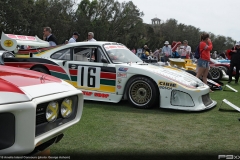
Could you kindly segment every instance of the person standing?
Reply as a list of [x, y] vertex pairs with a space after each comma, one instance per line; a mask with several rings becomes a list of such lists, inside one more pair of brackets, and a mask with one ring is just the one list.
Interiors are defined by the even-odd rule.
[[54, 46], [58, 45], [56, 37], [52, 34], [52, 29], [49, 27], [44, 27], [43, 34], [43, 38], [44, 40], [49, 42], [50, 46]]
[[235, 84], [238, 84], [239, 77], [240, 63], [240, 43], [238, 42], [236, 42], [235, 47], [233, 47], [229, 54], [231, 55], [230, 67], [229, 72], [229, 78], [228, 83], [231, 83], [232, 79], [233, 68], [235, 67], [236, 69], [235, 80]]
[[[210, 55], [210, 51], [211, 51], [213, 47], [210, 37], [209, 39], [209, 34], [205, 33], [204, 32], [201, 36], [201, 41], [199, 45], [200, 54], [200, 58], [197, 61], [197, 73], [196, 77], [200, 79], [202, 77], [204, 83], [207, 84], [207, 78], [209, 70]], [[211, 89], [210, 91], [212, 92]]]
[[169, 46], [169, 42], [167, 41], [165, 41], [164, 45], [165, 45], [162, 49], [162, 53], [164, 57], [164, 62], [166, 62], [170, 60], [168, 59], [172, 57], [172, 50]]
[[76, 41], [80, 35], [78, 32], [74, 32], [72, 37], [69, 39], [68, 43], [76, 43]]
[[94, 33], [92, 32], [88, 32], [88, 42], [92, 42], [96, 41], [94, 38]]
[[184, 59], [189, 59], [190, 58], [191, 48], [188, 44], [188, 42], [189, 41], [185, 40], [183, 41], [183, 45], [180, 50], [181, 54], [181, 58]]

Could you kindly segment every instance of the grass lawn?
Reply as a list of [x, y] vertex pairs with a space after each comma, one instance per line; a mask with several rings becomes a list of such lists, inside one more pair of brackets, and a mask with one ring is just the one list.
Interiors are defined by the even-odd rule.
[[[219, 107], [223, 99], [226, 99], [240, 107], [240, 94], [227, 89], [226, 91], [216, 91], [210, 94], [212, 99], [217, 101], [217, 106], [212, 109], [201, 112], [188, 112], [156, 108], [148, 110], [134, 109], [126, 100], [117, 104], [97, 102], [85, 101], [82, 118], [80, 122], [66, 131], [63, 140], [51, 148], [52, 155], [90, 154], [116, 154], [137, 155], [141, 154], [184, 155], [188, 154], [201, 155], [209, 154], [214, 155], [216, 160], [218, 155], [235, 154], [240, 155], [240, 121], [239, 123], [240, 114], [226, 104], [221, 107], [225, 111], [218, 111]], [[240, 85], [231, 84], [231, 86], [240, 91]]]

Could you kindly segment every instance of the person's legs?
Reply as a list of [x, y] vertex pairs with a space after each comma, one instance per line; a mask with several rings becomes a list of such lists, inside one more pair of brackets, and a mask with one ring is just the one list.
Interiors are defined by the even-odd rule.
[[203, 81], [206, 85], [207, 83], [207, 78], [209, 70], [208, 66], [206, 69], [205, 67], [205, 70], [203, 72]]
[[240, 66], [238, 65], [236, 65], [236, 70], [235, 79], [235, 83], [238, 83], [239, 77], [239, 72]]
[[232, 80], [232, 74], [234, 66], [231, 62], [230, 65], [229, 74], [229, 78], [228, 82], [229, 84]]

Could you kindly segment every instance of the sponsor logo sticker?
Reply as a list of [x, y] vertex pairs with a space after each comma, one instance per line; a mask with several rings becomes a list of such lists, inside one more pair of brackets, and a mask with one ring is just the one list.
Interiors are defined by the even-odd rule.
[[121, 85], [117, 85], [117, 88], [120, 89], [123, 87]]
[[13, 45], [13, 41], [11, 40], [5, 40], [4, 42], [4, 46], [8, 47], [12, 47]]
[[127, 73], [123, 73], [119, 72], [117, 73], [117, 77], [126, 78], [127, 78]]
[[177, 86], [177, 84], [175, 83], [160, 81], [158, 81], [158, 85], [160, 89], [163, 89], [172, 90], [172, 88], [176, 88]]
[[126, 72], [127, 72], [128, 68], [121, 67], [120, 66], [119, 71]]
[[119, 77], [117, 81], [118, 83], [119, 85], [122, 81], [121, 77], [120, 79]]

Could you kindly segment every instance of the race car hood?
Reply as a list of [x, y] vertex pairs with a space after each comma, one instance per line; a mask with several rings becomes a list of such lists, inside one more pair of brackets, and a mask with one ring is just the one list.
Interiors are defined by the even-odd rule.
[[[206, 85], [201, 81], [201, 80], [194, 76], [186, 72], [179, 69], [165, 67], [161, 66], [157, 66], [145, 63], [141, 63], [139, 64], [131, 64], [130, 69], [131, 67], [136, 68], [140, 68], [146, 70], [146, 73], [149, 72], [153, 73], [162, 77], [164, 77], [168, 79], [184, 86], [190, 88], [194, 88]], [[131, 70], [127, 71], [130, 72], [131, 72]]]
[[63, 92], [75, 89], [74, 87], [59, 79], [49, 75], [37, 72], [24, 69], [16, 68], [14, 67], [0, 66], [0, 104], [11, 103], [21, 102], [25, 101], [29, 101], [34, 98], [52, 94]]

